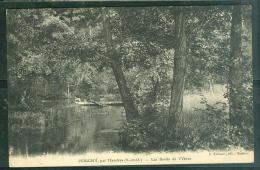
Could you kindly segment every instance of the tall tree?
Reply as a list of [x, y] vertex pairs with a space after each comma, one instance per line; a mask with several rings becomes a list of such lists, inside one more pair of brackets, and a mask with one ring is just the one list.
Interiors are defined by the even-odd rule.
[[138, 117], [138, 111], [131, 94], [129, 89], [127, 85], [126, 79], [122, 69], [122, 66], [120, 60], [120, 56], [116, 49], [116, 45], [113, 41], [112, 39], [112, 35], [111, 31], [112, 31], [110, 19], [110, 9], [105, 9], [104, 12], [104, 20], [103, 24], [105, 35], [107, 48], [107, 52], [106, 54], [110, 60], [112, 69], [118, 86], [122, 100], [123, 100], [127, 120], [129, 120]]
[[242, 62], [242, 53], [241, 48], [242, 44], [241, 39], [242, 24], [241, 11], [241, 7], [239, 6], [234, 6], [233, 9], [232, 13], [231, 28], [231, 36], [230, 34], [231, 42], [230, 40], [231, 46], [230, 62], [229, 71], [229, 93], [230, 115], [230, 122], [233, 127], [236, 126], [240, 126], [241, 119], [240, 113], [242, 109], [242, 97], [240, 91], [241, 91], [242, 83], [242, 74], [241, 70]]
[[170, 131], [170, 135], [174, 135], [174, 133], [176, 129], [176, 125], [178, 121], [178, 115], [180, 115], [182, 111], [183, 105], [183, 99], [184, 85], [186, 69], [186, 37], [185, 24], [185, 20], [183, 12], [181, 12], [181, 11], [177, 13], [176, 18], [176, 26], [175, 24], [176, 30], [176, 36], [177, 38], [175, 52], [174, 57], [173, 78], [171, 88], [171, 96], [169, 112], [168, 128], [171, 132]]

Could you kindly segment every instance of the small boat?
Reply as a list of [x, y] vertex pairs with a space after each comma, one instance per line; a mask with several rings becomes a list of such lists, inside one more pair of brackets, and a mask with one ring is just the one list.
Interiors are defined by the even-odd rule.
[[100, 106], [97, 104], [92, 102], [82, 101], [75, 101], [76, 104], [84, 106]]

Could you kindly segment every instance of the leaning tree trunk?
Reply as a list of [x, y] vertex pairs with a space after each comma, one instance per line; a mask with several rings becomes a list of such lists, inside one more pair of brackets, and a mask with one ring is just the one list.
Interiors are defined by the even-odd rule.
[[119, 88], [120, 94], [123, 101], [124, 109], [125, 107], [126, 116], [127, 120], [129, 120], [137, 117], [138, 115], [138, 111], [135, 105], [130, 92], [129, 88], [128, 88], [126, 80], [122, 70], [120, 62], [119, 63], [118, 58], [112, 57], [111, 62], [112, 68], [117, 84]]
[[173, 75], [173, 79], [171, 89], [171, 96], [169, 112], [169, 118], [167, 128], [170, 136], [174, 136], [176, 132], [176, 128], [178, 120], [179, 115], [182, 113], [183, 105], [183, 99], [184, 85], [186, 70], [186, 40], [185, 25], [185, 21], [182, 12], [179, 12], [176, 18], [176, 25], [175, 27], [177, 32], [176, 37], [177, 35], [177, 40], [176, 44], [178, 45], [176, 49], [175, 50], [174, 60]]
[[242, 82], [242, 74], [241, 70], [242, 62], [242, 57], [241, 44], [242, 46], [241, 38], [242, 24], [241, 11], [241, 7], [239, 6], [234, 6], [233, 9], [232, 13], [231, 30], [231, 36], [230, 34], [231, 40], [231, 52], [230, 56], [229, 75], [229, 92], [230, 122], [232, 127], [240, 127], [241, 119], [241, 115], [240, 117], [241, 112], [242, 100], [241, 92]]
[[129, 120], [133, 119], [138, 117], [138, 110], [135, 104], [134, 103], [132, 96], [129, 89], [127, 85], [126, 79], [122, 69], [122, 66], [120, 60], [120, 56], [119, 56], [117, 51], [116, 51], [114, 43], [112, 39], [112, 34], [111, 34], [109, 9], [106, 9], [104, 13], [104, 28], [106, 41], [108, 49], [107, 52], [108, 57], [111, 63], [111, 66], [117, 83], [120, 93], [123, 103], [126, 114], [126, 119]]

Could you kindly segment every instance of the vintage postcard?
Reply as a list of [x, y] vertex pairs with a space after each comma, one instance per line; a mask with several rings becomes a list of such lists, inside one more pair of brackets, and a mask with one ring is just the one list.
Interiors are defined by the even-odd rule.
[[116, 7], [70, 8], [18, 9], [7, 9], [8, 100], [9, 130], [9, 162], [11, 167], [56, 166], [81, 166], [193, 164], [238, 163], [254, 163], [252, 96], [252, 9], [250, 5], [237, 5], [235, 6], [175, 6], [153, 7]]

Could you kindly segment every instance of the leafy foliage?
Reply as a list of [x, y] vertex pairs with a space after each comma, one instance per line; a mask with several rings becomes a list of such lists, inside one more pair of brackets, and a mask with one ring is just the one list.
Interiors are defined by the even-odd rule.
[[[177, 73], [173, 72], [179, 46], [176, 42], [179, 38], [177, 27], [177, 14], [183, 10], [187, 39], [184, 64], [185, 68], [183, 93], [180, 99], [191, 94], [201, 94], [210, 90], [214, 97], [214, 85], [225, 86], [224, 95], [230, 102], [228, 76], [230, 67], [231, 13], [231, 7], [181, 7], [115, 8], [58, 9], [8, 10], [8, 51], [9, 97], [10, 107], [13, 111], [10, 117], [10, 127], [14, 134], [22, 135], [33, 127], [37, 130], [41, 129], [38, 112], [43, 110], [41, 102], [46, 99], [79, 98], [100, 100], [105, 98], [111, 100], [122, 100], [122, 87], [118, 85], [125, 79], [125, 87], [129, 88], [129, 95], [137, 106], [140, 118], [126, 121], [121, 132], [121, 143], [125, 149], [138, 151], [143, 150], [204, 149], [234, 146], [252, 147], [253, 130], [252, 125], [252, 69], [252, 35], [248, 34], [251, 30], [250, 10], [248, 6], [243, 7], [242, 48], [241, 64], [243, 82], [237, 90], [241, 97], [241, 112], [236, 114], [240, 126], [230, 126], [229, 111], [230, 103], [220, 103], [209, 104], [206, 99], [202, 100], [202, 106], [194, 110], [184, 111], [189, 103], [184, 103], [174, 130], [167, 127], [173, 82], [173, 78]], [[117, 68], [121, 71], [121, 79], [117, 81], [112, 64], [115, 58]], [[105, 37], [108, 32], [111, 37], [110, 43]], [[168, 136], [168, 132], [176, 132], [175, 136]], [[27, 113], [18, 113], [19, 108]]]

